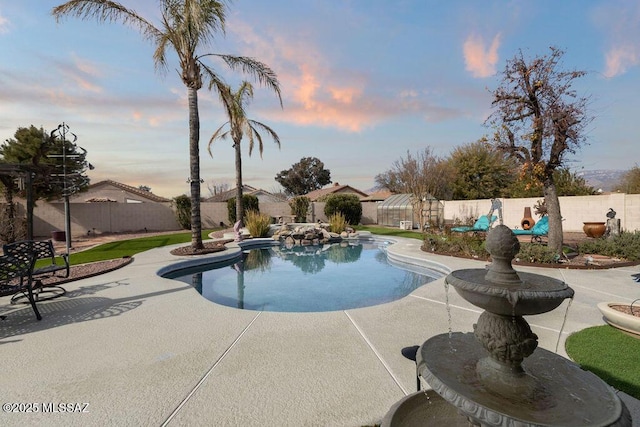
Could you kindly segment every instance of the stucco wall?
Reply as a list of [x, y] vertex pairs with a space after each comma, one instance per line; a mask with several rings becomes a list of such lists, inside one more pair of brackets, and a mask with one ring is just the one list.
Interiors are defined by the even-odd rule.
[[[170, 203], [144, 203], [138, 204], [116, 203], [71, 203], [72, 236], [86, 235], [88, 231], [99, 233], [109, 233], [147, 230], [152, 231], [162, 231], [181, 230]], [[606, 221], [606, 214], [611, 207], [615, 210], [624, 230], [631, 231], [640, 230], [640, 194], [627, 195], [618, 193], [607, 195], [561, 197], [560, 202], [563, 219], [563, 230], [570, 232], [581, 232], [584, 221]], [[34, 235], [40, 237], [50, 237], [52, 231], [64, 230], [64, 203], [47, 203], [40, 200], [34, 210]], [[444, 217], [447, 222], [466, 219], [488, 213], [491, 205], [490, 200], [475, 200], [471, 201], [444, 201]], [[533, 207], [540, 198], [525, 198], [521, 199], [502, 199], [504, 223], [511, 228], [519, 227], [526, 207]], [[203, 228], [219, 227], [221, 222], [229, 226], [226, 202], [202, 202], [201, 209]], [[283, 215], [290, 216], [290, 208], [287, 202], [270, 203], [260, 202], [260, 211], [276, 218]], [[363, 207], [362, 224], [377, 224], [377, 202], [364, 202]], [[307, 218], [309, 222], [327, 221], [324, 211], [324, 203], [313, 203]], [[19, 201], [21, 212], [25, 212], [25, 201]]]
[[[561, 211], [563, 219], [563, 230], [567, 232], [575, 232], [582, 231], [583, 222], [594, 221], [606, 221], [606, 214], [611, 207], [617, 212], [616, 218], [621, 219], [621, 227], [628, 231], [640, 230], [640, 194], [631, 194], [616, 193], [612, 194], [591, 196], [568, 196], [559, 198]], [[490, 200], [460, 201], [450, 201], [444, 202], [445, 208], [445, 217], [446, 221], [463, 220], [469, 217], [476, 218], [480, 215], [487, 214], [491, 206]], [[533, 215], [534, 211], [533, 207], [541, 198], [502, 199], [504, 224], [512, 228], [521, 226], [525, 207], [530, 207]], [[534, 213], [534, 219], [539, 219]]]
[[[179, 230], [180, 228], [173, 211], [169, 203], [143, 203], [139, 204], [117, 203], [70, 203], [71, 235], [75, 236], [86, 235], [89, 231], [97, 233], [107, 233], [141, 231], [146, 229], [150, 231], [160, 231]], [[64, 203], [47, 203], [40, 201], [34, 209], [34, 236], [51, 236], [51, 231], [65, 230], [64, 218]]]

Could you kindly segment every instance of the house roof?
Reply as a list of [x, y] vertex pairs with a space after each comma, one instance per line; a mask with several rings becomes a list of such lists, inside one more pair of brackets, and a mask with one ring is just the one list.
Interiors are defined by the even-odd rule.
[[360, 200], [362, 201], [373, 202], [382, 201], [395, 194], [396, 193], [394, 193], [388, 190], [384, 189], [383, 190], [379, 190]]
[[[204, 199], [204, 201], [209, 202], [224, 202], [232, 198], [235, 198], [237, 193], [237, 188], [233, 188], [233, 189], [220, 193], [208, 198]], [[254, 195], [265, 194], [270, 195], [271, 193], [261, 189], [257, 189], [251, 186], [247, 185], [242, 186], [243, 191], [243, 195]]]
[[338, 183], [334, 183], [334, 185], [332, 186], [309, 192], [305, 196], [309, 198], [312, 202], [317, 200], [321, 197], [329, 194], [340, 193], [346, 194], [349, 193], [356, 194], [360, 200], [368, 196], [368, 194], [348, 185], [341, 185]]
[[170, 199], [165, 198], [157, 195], [149, 191], [145, 191], [135, 187], [121, 183], [111, 180], [104, 180], [90, 185], [87, 189], [93, 189], [102, 186], [107, 186], [109, 185], [120, 189], [137, 195], [148, 200], [156, 202], [170, 202]]

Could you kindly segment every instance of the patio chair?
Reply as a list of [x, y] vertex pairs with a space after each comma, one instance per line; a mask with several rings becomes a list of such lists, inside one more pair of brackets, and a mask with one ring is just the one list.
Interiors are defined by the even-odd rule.
[[495, 215], [491, 217], [490, 221], [487, 215], [481, 215], [477, 220], [472, 226], [464, 226], [451, 228], [451, 232], [461, 232], [459, 233], [471, 232], [475, 233], [480, 232], [486, 232], [490, 230], [491, 225], [497, 218]]
[[549, 228], [548, 221], [548, 216], [543, 216], [531, 229], [525, 230], [517, 229], [512, 231], [515, 236], [524, 235], [531, 235], [531, 243], [535, 242], [542, 243], [542, 238], [548, 235]]
[[35, 254], [30, 252], [24, 256], [17, 258], [5, 255], [0, 256], [0, 296], [7, 295], [18, 294], [22, 293], [25, 294], [36, 316], [37, 320], [41, 320], [42, 318], [36, 305], [36, 300], [34, 296], [33, 289], [40, 284], [38, 280], [34, 280], [32, 274], [36, 259]]

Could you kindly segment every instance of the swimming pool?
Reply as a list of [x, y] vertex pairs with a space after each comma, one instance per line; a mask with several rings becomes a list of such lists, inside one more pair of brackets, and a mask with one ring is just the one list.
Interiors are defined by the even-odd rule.
[[248, 310], [287, 312], [316, 312], [342, 310], [381, 304], [402, 298], [424, 284], [442, 277], [441, 273], [425, 268], [411, 267], [411, 271], [389, 262], [386, 255], [387, 242], [367, 241], [350, 241], [331, 244], [311, 246], [277, 246], [261, 247], [243, 251], [240, 259], [175, 271], [163, 276], [193, 285], [203, 297], [222, 305]]

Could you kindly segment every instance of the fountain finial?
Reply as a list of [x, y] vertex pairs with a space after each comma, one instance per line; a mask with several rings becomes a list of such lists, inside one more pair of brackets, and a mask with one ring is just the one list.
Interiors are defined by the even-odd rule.
[[520, 249], [520, 244], [517, 238], [512, 232], [510, 228], [504, 225], [499, 225], [488, 232], [485, 244], [487, 251], [491, 254], [492, 262], [485, 277], [488, 282], [499, 284], [520, 284], [522, 283], [517, 273], [513, 268], [511, 262]]

